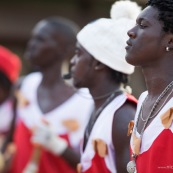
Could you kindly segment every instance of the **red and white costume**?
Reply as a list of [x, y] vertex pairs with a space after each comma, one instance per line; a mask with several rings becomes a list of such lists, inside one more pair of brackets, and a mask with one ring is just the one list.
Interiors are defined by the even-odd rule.
[[[92, 112], [93, 108], [93, 102], [90, 95], [87, 93], [90, 99], [83, 97], [79, 94], [75, 94], [72, 96], [65, 102], [50, 112], [43, 115], [43, 114], [39, 107], [37, 100], [37, 88], [41, 81], [42, 77], [41, 73], [37, 72], [27, 76], [24, 80], [21, 90], [24, 97], [28, 100], [29, 104], [23, 108], [19, 108], [19, 113], [20, 121], [15, 133], [14, 140], [17, 147], [17, 152], [12, 166], [11, 173], [21, 173], [30, 159], [33, 147], [30, 142], [31, 134], [31, 129], [40, 123], [43, 117], [55, 127], [57, 134], [67, 140], [69, 145], [76, 150], [79, 146], [80, 141], [83, 136], [83, 132], [85, 127]], [[41, 158], [39, 164], [39, 173], [74, 173], [76, 169], [72, 169], [65, 160], [61, 157], [52, 155], [52, 154], [45, 150], [43, 150], [41, 154]], [[72, 120], [76, 122], [80, 127], [74, 131], [72, 131], [65, 126], [63, 122], [68, 120]]]
[[[82, 155], [81, 160], [81, 165], [82, 171], [80, 172], [87, 173], [116, 173], [115, 157], [114, 156], [115, 151], [112, 140], [112, 125], [115, 112], [127, 101], [127, 99], [131, 101], [136, 103], [136, 99], [132, 96], [131, 95], [121, 94], [108, 104], [101, 113], [95, 123], [91, 132], [84, 151], [82, 149], [84, 147], [81, 147]], [[101, 140], [106, 144], [107, 150], [104, 157], [99, 154], [99, 145], [97, 149], [94, 149], [93, 145], [93, 141], [98, 139]]]
[[[165, 129], [161, 121], [161, 115], [162, 115], [173, 106], [173, 98], [171, 98], [161, 110], [145, 130], [142, 139], [141, 147], [139, 156], [138, 156], [136, 161], [137, 169], [137, 173], [172, 173], [173, 171], [173, 155], [172, 157], [173, 151], [173, 125], [172, 123], [169, 129]], [[135, 123], [136, 123], [142, 103], [145, 99], [148, 93], [144, 92], [140, 97], [139, 99], [138, 106], [135, 118]], [[140, 137], [140, 134], [137, 132], [135, 133], [137, 137]], [[131, 138], [131, 148], [133, 142], [133, 138]]]

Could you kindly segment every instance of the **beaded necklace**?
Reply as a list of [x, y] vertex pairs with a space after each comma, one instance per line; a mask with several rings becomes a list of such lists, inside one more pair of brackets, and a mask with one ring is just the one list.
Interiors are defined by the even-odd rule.
[[103, 95], [99, 96], [92, 96], [88, 95], [88, 92], [86, 95], [86, 93], [79, 90], [75, 90], [77, 91], [77, 95], [78, 94], [82, 97], [88, 99], [99, 100], [107, 97], [110, 96], [116, 92], [121, 90], [124, 91], [126, 90], [121, 86], [120, 87], [120, 88], [116, 90], [114, 90]]

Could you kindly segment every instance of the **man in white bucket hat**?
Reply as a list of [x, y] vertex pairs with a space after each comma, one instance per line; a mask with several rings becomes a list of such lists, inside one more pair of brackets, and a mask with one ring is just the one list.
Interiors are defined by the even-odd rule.
[[127, 37], [127, 30], [136, 24], [134, 19], [140, 11], [140, 7], [138, 7], [136, 3], [128, 1], [119, 1], [112, 6], [111, 13], [112, 19], [108, 19], [102, 18], [88, 24], [78, 33], [75, 56], [71, 59], [71, 73], [73, 85], [77, 88], [87, 87], [89, 90], [95, 102], [95, 109], [91, 116], [85, 131], [83, 143], [81, 149], [82, 153], [81, 158], [81, 162], [78, 166], [78, 172], [89, 173], [122, 173], [126, 172], [126, 165], [130, 157], [129, 144], [129, 139], [127, 136], [127, 130], [128, 122], [134, 118], [137, 100], [131, 95], [125, 91], [125, 87], [128, 81], [128, 76], [134, 72], [134, 67], [129, 64], [125, 61], [125, 48]]

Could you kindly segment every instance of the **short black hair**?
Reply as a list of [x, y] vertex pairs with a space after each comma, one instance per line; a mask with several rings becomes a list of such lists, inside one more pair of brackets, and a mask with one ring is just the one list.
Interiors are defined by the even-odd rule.
[[129, 75], [116, 71], [112, 69], [110, 69], [111, 74], [113, 79], [119, 84], [121, 84], [121, 83], [125, 85], [127, 85], [129, 81]]
[[169, 32], [173, 33], [173, 0], [149, 0], [146, 5], [149, 6], [151, 6], [157, 9], [159, 13], [158, 19], [162, 22], [163, 22], [163, 31], [168, 32]]

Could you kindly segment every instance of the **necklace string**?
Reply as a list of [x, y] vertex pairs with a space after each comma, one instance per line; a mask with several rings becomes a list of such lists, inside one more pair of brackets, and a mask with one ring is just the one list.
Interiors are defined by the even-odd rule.
[[122, 91], [127, 92], [122, 85], [121, 85], [119, 89], [111, 91], [107, 93], [100, 96], [95, 96], [93, 97], [88, 94], [86, 94], [86, 93], [79, 90], [78, 89], [76, 93], [82, 97], [88, 99], [98, 100], [101, 99], [105, 98], [118, 91]]

